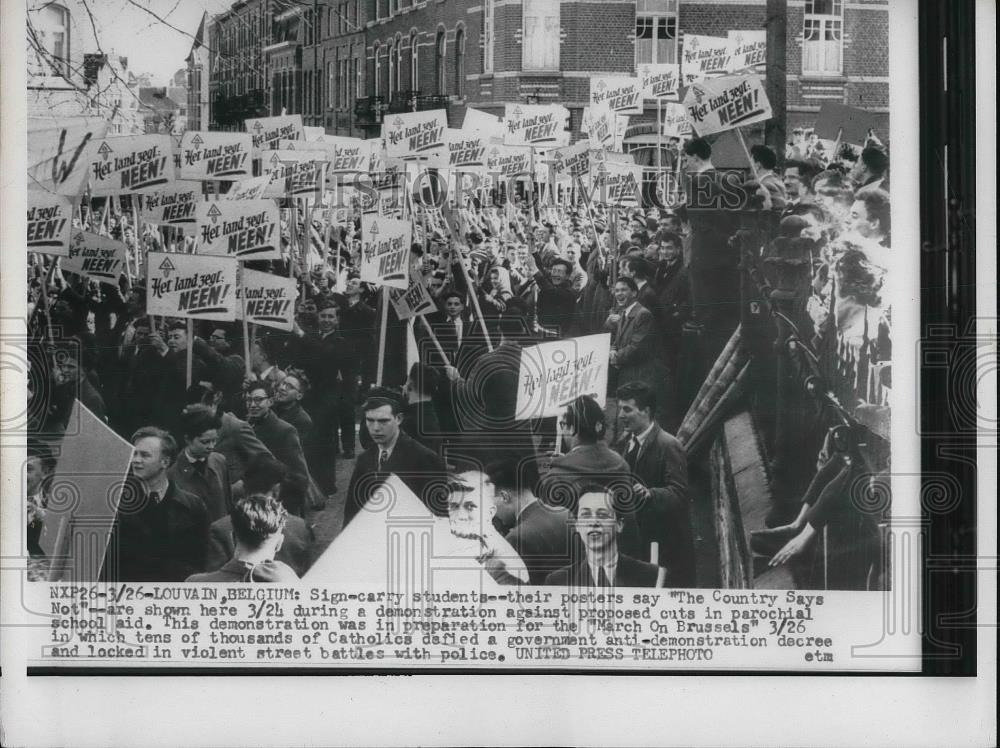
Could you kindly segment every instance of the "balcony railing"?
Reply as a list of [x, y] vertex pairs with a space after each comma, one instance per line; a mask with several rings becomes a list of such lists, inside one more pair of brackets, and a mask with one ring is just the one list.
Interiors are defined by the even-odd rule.
[[422, 111], [438, 109], [448, 109], [449, 97], [445, 95], [430, 95], [426, 96], [417, 96], [417, 111]]
[[363, 127], [370, 127], [380, 125], [383, 113], [384, 101], [382, 97], [366, 97], [357, 99], [354, 105], [354, 118], [357, 125]]

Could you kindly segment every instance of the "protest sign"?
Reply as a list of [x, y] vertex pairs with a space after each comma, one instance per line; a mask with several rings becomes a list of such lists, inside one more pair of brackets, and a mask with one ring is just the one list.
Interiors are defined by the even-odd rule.
[[294, 312], [294, 305], [298, 292], [296, 279], [256, 271], [241, 267], [239, 275], [240, 279], [237, 295], [237, 316], [241, 319], [246, 318], [247, 323], [288, 331], [293, 330]]
[[265, 153], [262, 159], [262, 165], [265, 173], [270, 176], [270, 181], [264, 192], [264, 197], [311, 197], [321, 201], [325, 183], [325, 173], [327, 165], [326, 154], [320, 150], [273, 150]]
[[197, 222], [197, 208], [203, 199], [200, 183], [189, 181], [179, 181], [174, 183], [167, 189], [139, 196], [140, 216], [145, 223], [178, 227], [185, 229], [187, 233], [194, 233]]
[[504, 145], [542, 147], [564, 146], [568, 144], [570, 134], [566, 129], [569, 122], [569, 110], [559, 104], [543, 105], [509, 104], [505, 106], [504, 124], [505, 128], [503, 139]]
[[366, 173], [369, 169], [373, 158], [373, 149], [381, 149], [380, 143], [376, 140], [365, 140], [357, 138], [338, 136], [326, 136], [322, 142], [326, 145], [332, 145], [334, 149], [333, 156], [329, 159], [328, 175], [340, 176]]
[[865, 110], [833, 102], [824, 102], [821, 106], [817, 116], [814, 130], [820, 139], [836, 141], [840, 137], [841, 142], [857, 145], [863, 145], [868, 137], [869, 130], [874, 128], [876, 124], [876, 115]]
[[731, 45], [728, 37], [719, 37], [689, 34], [684, 34], [681, 51], [681, 60], [682, 82], [685, 86], [696, 80], [712, 76], [724, 75], [731, 70]]
[[448, 128], [446, 139], [448, 150], [447, 167], [464, 171], [484, 172], [487, 165], [487, 154], [488, 138], [480, 133], [467, 131], [463, 129]]
[[241, 259], [281, 259], [280, 230], [280, 213], [275, 201], [268, 199], [234, 201], [209, 201], [200, 203], [197, 215], [198, 254], [237, 257]]
[[251, 136], [253, 149], [257, 152], [275, 148], [280, 139], [299, 140], [304, 139], [304, 128], [301, 114], [258, 118], [245, 120], [245, 129]]
[[737, 72], [755, 68], [763, 69], [766, 63], [766, 30], [730, 30], [727, 35], [731, 46], [730, 53], [730, 72]]
[[613, 112], [620, 114], [641, 114], [643, 110], [643, 91], [639, 77], [615, 76], [596, 76], [590, 78], [590, 103], [592, 107], [609, 109]]
[[408, 262], [412, 233], [411, 221], [366, 214], [362, 216], [362, 252], [360, 274], [361, 280], [380, 286], [387, 286], [403, 289], [408, 289]]
[[643, 97], [648, 99], [669, 100], [676, 100], [678, 95], [680, 74], [679, 65], [675, 63], [669, 64], [645, 64], [637, 67], [637, 73], [640, 81]]
[[391, 158], [438, 160], [446, 156], [447, 114], [445, 110], [430, 110], [418, 112], [394, 114], [387, 117], [382, 126], [382, 136], [385, 142], [386, 155]]
[[262, 198], [270, 182], [270, 175], [266, 174], [259, 177], [253, 177], [237, 183], [233, 185], [229, 191], [223, 196], [222, 200], [250, 200]]
[[684, 101], [692, 126], [700, 137], [768, 120], [772, 117], [772, 111], [761, 79], [754, 75], [728, 76], [696, 82], [690, 86]]
[[27, 130], [31, 135], [27, 140], [27, 168], [28, 188], [69, 196], [78, 196], [83, 192], [89, 172], [88, 147], [92, 141], [103, 138], [107, 132], [108, 120], [103, 117], [28, 117]]
[[501, 178], [520, 177], [526, 178], [530, 175], [531, 163], [531, 149], [526, 146], [507, 146], [494, 144], [489, 147], [487, 157], [488, 157], [487, 166], [488, 172]]
[[627, 127], [628, 117], [619, 115], [604, 107], [596, 108], [591, 106], [591, 118], [588, 137], [591, 147], [595, 149], [602, 149], [621, 150], [621, 140]]
[[543, 418], [561, 415], [567, 405], [580, 395], [590, 395], [601, 405], [605, 405], [611, 336], [608, 332], [594, 335], [542, 343], [522, 349], [517, 389], [516, 418], [520, 420], [532, 418]]
[[139, 497], [134, 494], [135, 486], [125, 486], [134, 449], [77, 399], [73, 403], [69, 423], [76, 427], [68, 430], [60, 442], [58, 459], [51, 484], [46, 488], [50, 496], [39, 544], [51, 564], [48, 575], [48, 582], [94, 583], [99, 580], [109, 539], [123, 493], [134, 512]]
[[431, 298], [422, 277], [416, 274], [411, 280], [408, 288], [404, 290], [395, 288], [390, 290], [389, 297], [399, 319], [404, 320], [420, 315], [435, 311], [437, 307]]
[[687, 109], [682, 103], [668, 102], [662, 105], [661, 120], [663, 137], [669, 137], [685, 138], [691, 135], [692, 131]]
[[90, 142], [87, 156], [92, 196], [105, 196], [155, 191], [174, 181], [175, 177], [172, 143], [169, 135], [139, 135], [107, 138]]
[[191, 254], [151, 252], [147, 256], [147, 313], [152, 315], [221, 321], [233, 321], [236, 317], [237, 259]]
[[303, 139], [308, 142], [322, 142], [326, 136], [325, 128], [321, 127], [307, 126], [303, 126]]
[[572, 177], [583, 177], [590, 173], [590, 144], [586, 139], [566, 148], [556, 149], [551, 153], [553, 167], [557, 174]]
[[503, 138], [506, 130], [503, 120], [499, 117], [473, 108], [466, 108], [461, 130], [468, 132], [474, 132], [480, 134], [487, 140]]
[[73, 203], [68, 197], [39, 190], [29, 190], [27, 196], [27, 251], [35, 251], [53, 255], [67, 256], [69, 252], [69, 243], [72, 232]]
[[238, 133], [186, 131], [183, 135], [180, 146], [180, 178], [195, 180], [240, 180], [252, 176], [251, 135]]
[[610, 205], [633, 207], [639, 205], [643, 178], [643, 168], [639, 165], [618, 163], [611, 161], [606, 161], [601, 163], [597, 171], [598, 177], [597, 183], [600, 188], [598, 194], [598, 201]]
[[59, 260], [62, 270], [82, 275], [98, 281], [115, 285], [120, 277], [126, 270], [127, 249], [125, 244], [109, 237], [81, 230], [75, 230], [69, 245], [68, 255]]

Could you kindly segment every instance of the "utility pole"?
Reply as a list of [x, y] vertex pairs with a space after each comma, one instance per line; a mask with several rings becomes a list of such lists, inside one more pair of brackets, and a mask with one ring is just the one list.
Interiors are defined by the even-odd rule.
[[787, 0], [766, 0], [766, 92], [773, 111], [773, 117], [765, 123], [765, 143], [774, 150], [780, 161], [784, 157], [786, 140], [786, 96], [787, 74], [786, 52], [787, 36]]

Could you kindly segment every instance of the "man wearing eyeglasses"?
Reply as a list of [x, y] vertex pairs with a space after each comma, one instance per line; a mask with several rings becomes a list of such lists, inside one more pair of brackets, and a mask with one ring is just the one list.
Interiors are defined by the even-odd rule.
[[278, 417], [272, 409], [274, 393], [269, 382], [249, 382], [244, 391], [244, 400], [247, 412], [247, 419], [259, 439], [286, 468], [288, 472], [282, 486], [280, 498], [288, 511], [299, 516], [303, 515], [310, 478], [300, 439], [295, 427]]

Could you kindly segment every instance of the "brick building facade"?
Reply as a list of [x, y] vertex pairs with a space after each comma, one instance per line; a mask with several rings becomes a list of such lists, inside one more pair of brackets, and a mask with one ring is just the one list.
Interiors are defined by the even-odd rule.
[[[601, 73], [633, 74], [639, 62], [677, 62], [685, 33], [723, 37], [731, 30], [762, 30], [766, 23], [766, 0], [412, 0], [240, 0], [211, 27], [222, 42], [221, 71], [213, 70], [213, 102], [224, 102], [228, 111], [218, 124], [254, 114], [250, 109], [303, 114], [306, 124], [324, 127], [329, 133], [367, 137], [377, 136], [385, 114], [416, 109], [446, 108], [451, 126], [460, 126], [467, 106], [501, 114], [507, 102], [561, 103], [571, 110], [571, 129], [578, 138], [583, 107], [588, 103], [590, 77]], [[787, 127], [811, 126], [823, 101], [836, 101], [873, 111], [885, 134], [888, 130], [888, 0], [788, 0], [786, 17]], [[629, 149], [649, 148], [656, 140], [654, 107], [631, 118], [625, 142]]]
[[259, 117], [268, 114], [268, 97], [269, 79], [264, 51], [265, 44], [270, 35], [270, 3], [266, 0], [238, 0], [224, 13], [216, 16], [208, 28], [210, 59], [209, 90], [209, 129], [217, 130], [241, 131], [247, 118]]

